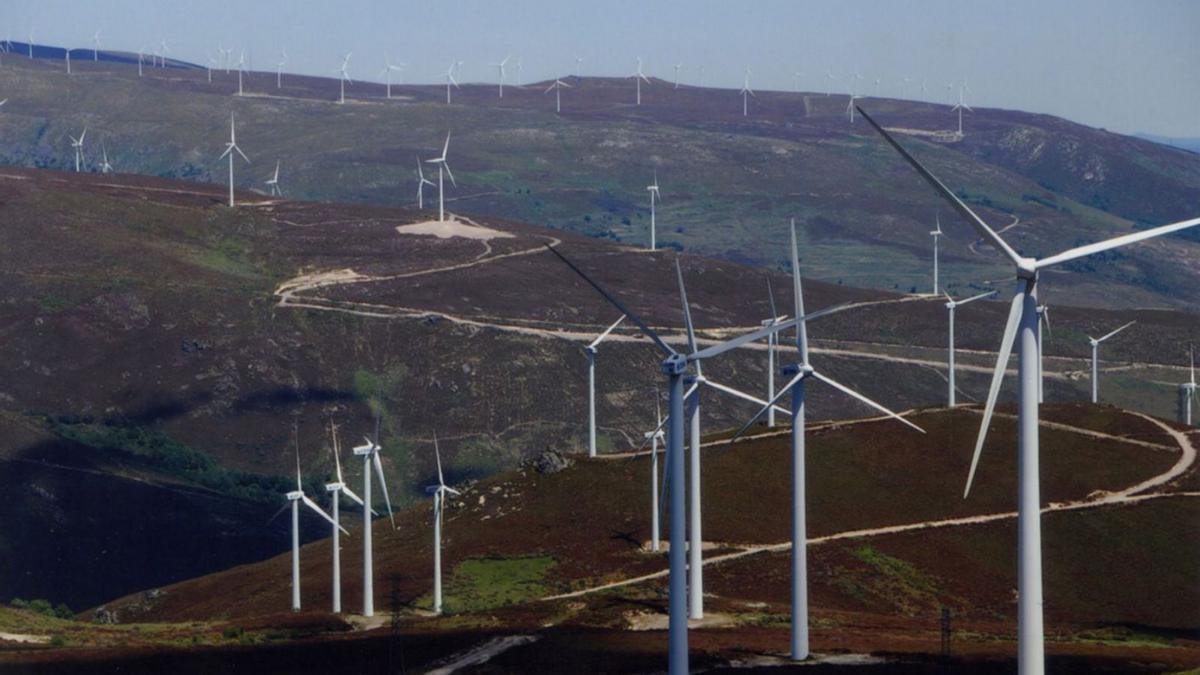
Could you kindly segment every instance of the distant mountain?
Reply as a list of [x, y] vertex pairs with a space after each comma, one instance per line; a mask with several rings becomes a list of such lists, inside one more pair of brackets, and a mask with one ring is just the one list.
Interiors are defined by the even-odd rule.
[[1171, 137], [1145, 133], [1134, 133], [1135, 137], [1196, 153], [1200, 153], [1200, 137]]

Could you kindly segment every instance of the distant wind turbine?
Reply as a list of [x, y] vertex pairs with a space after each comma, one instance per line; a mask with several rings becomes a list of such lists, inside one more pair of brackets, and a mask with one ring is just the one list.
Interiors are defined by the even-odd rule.
[[243, 49], [240, 53], [237, 65], [238, 87], [237, 96], [244, 96], [243, 83], [243, 77], [245, 69], [245, 52]]
[[[768, 338], [767, 352], [768, 356], [767, 379], [767, 401], [772, 400], [775, 396], [775, 370], [776, 356], [778, 349], [778, 337], [777, 333], [771, 333]], [[772, 286], [768, 276], [767, 281], [768, 300], [771, 311], [771, 318], [761, 321], [764, 327], [774, 326], [784, 319], [786, 315], [780, 316], [776, 308]], [[772, 407], [767, 410], [767, 424], [769, 428], [775, 427], [775, 419], [776, 409]]]
[[505, 70], [507, 62], [511, 59], [511, 55], [504, 58], [504, 59], [492, 65], [498, 69], [499, 98], [503, 98], [503, 93], [505, 77]]
[[101, 172], [106, 174], [108, 173], [112, 173], [113, 169], [112, 165], [110, 163], [108, 158], [105, 144], [102, 141], [102, 157]]
[[83, 160], [83, 146], [86, 135], [87, 128], [85, 128], [79, 137], [70, 136], [72, 147], [74, 148], [75, 160], [75, 171], [80, 173]]
[[[144, 46], [140, 47], [137, 54], [138, 58], [138, 76], [139, 78], [143, 77], [143, 69], [144, 59], [146, 47]], [[209, 82], [211, 82], [211, 67], [209, 70]]]
[[683, 66], [683, 63], [677, 63], [673, 66], [674, 74], [674, 84], [673, 88], [678, 90], [679, 86], [679, 73]]
[[960, 301], [955, 301], [947, 292], [942, 290], [947, 300], [945, 306], [948, 311], [948, 398], [948, 407], [956, 407], [956, 375], [955, 320], [955, 314], [956, 308], [977, 300], [995, 295], [998, 291], [994, 290], [979, 294]]
[[435, 433], [433, 438], [437, 468], [438, 480], [437, 484], [426, 487], [426, 492], [433, 497], [434, 566], [433, 613], [442, 614], [442, 591], [441, 552], [442, 546], [441, 533], [446, 494], [461, 495], [459, 491], [446, 485], [440, 460], [440, 451]]
[[936, 226], [935, 230], [928, 232], [933, 240], [933, 294], [936, 295], [940, 287], [939, 276], [939, 240], [944, 234], [941, 229], [940, 224], [940, 213], [935, 214]]
[[752, 96], [756, 96], [751, 88], [749, 83], [750, 73], [748, 66], [745, 70], [743, 85], [739, 93], [742, 95], [743, 101], [743, 117], [748, 116], [748, 97]]
[[70, 54], [71, 54], [71, 49], [67, 47], [64, 51], [64, 59], [66, 68], [66, 72], [68, 75], [72, 74]]
[[622, 315], [589, 344], [584, 349], [588, 359], [588, 451], [589, 457], [597, 456], [596, 433], [597, 427], [595, 389], [595, 360], [598, 347], [626, 317]]
[[556, 113], [561, 113], [561, 88], [570, 88], [572, 86], [561, 80], [556, 79], [553, 84], [548, 87], [544, 93], [549, 93], [552, 89], [555, 93], [556, 99]]
[[575, 73], [576, 79], [581, 79], [581, 67], [584, 60], [582, 56], [575, 56]]
[[333, 72], [339, 74], [340, 90], [338, 104], [345, 104], [345, 87], [348, 82], [353, 83], [348, 74], [348, 64], [352, 54], [348, 52], [344, 57], [340, 67]]
[[1195, 362], [1194, 349], [1189, 346], [1189, 381], [1179, 385], [1180, 408], [1179, 413], [1179, 421], [1184, 424], [1190, 427], [1193, 422], [1192, 411], [1193, 404], [1198, 397], [1197, 393], [1198, 389], [1195, 372]]
[[1088, 337], [1091, 350], [1091, 403], [1098, 403], [1098, 379], [1099, 375], [1098, 358], [1098, 348], [1099, 344], [1114, 336], [1135, 323], [1137, 321], [1131, 321], [1099, 338]]
[[417, 158], [418, 176], [419, 178], [417, 192], [418, 200], [418, 208], [423, 210], [423, 191], [425, 185], [434, 186], [435, 184], [424, 177], [421, 160]]
[[277, 89], [281, 89], [282, 70], [288, 59], [286, 49], [282, 49], [280, 59], [277, 63]]
[[656, 552], [660, 550], [660, 513], [658, 477], [658, 465], [659, 445], [665, 438], [665, 434], [662, 429], [665, 421], [662, 416], [660, 398], [656, 390], [655, 396], [657, 425], [656, 429], [645, 433], [646, 443], [650, 444], [651, 450], [651, 550]]
[[[165, 68], [165, 62], [166, 56], [170, 51], [166, 40], [162, 39], [160, 42], [159, 55], [159, 60], [160, 68]], [[232, 49], [230, 49], [230, 54], [232, 54]]]
[[229, 205], [231, 208], [235, 206], [234, 191], [234, 151], [242, 157], [246, 163], [250, 163], [249, 159], [242, 151], [236, 142], [236, 131], [233, 113], [231, 113], [231, 133], [230, 140], [226, 145], [226, 149], [218, 159], [222, 159], [228, 156], [229, 160]]
[[389, 57], [385, 59], [385, 65], [380, 74], [386, 76], [386, 97], [388, 100], [392, 99], [392, 72], [398, 72], [402, 73], [407, 64], [405, 63], [392, 64]]
[[98, 52], [101, 44], [100, 39], [100, 31], [98, 30], [94, 32], [93, 41], [94, 47], [93, 52], [94, 58], [94, 62], [98, 62]]
[[378, 442], [379, 437], [380, 415], [376, 411], [374, 438], [365, 438], [366, 444], [352, 448], [354, 455], [363, 457], [363, 478], [364, 482], [362, 499], [363, 513], [363, 543], [364, 547], [363, 568], [364, 575], [363, 584], [363, 616], [370, 617], [374, 615], [374, 599], [373, 582], [374, 578], [372, 528], [372, 514], [375, 512], [371, 509], [372, 493], [371, 473], [373, 468], [378, 478], [381, 490], [384, 495], [389, 517], [392, 521], [393, 530], [395, 525], [380, 454], [381, 447]]
[[365, 502], [349, 488], [344, 479], [340, 465], [340, 446], [337, 433], [337, 428], [331, 420], [330, 427], [332, 439], [332, 448], [336, 468], [335, 481], [324, 484], [330, 497], [332, 516], [332, 520], [335, 525], [332, 530], [332, 612], [337, 613], [342, 613], [341, 592], [340, 532], [345, 530], [340, 527], [339, 506], [340, 499], [343, 495], [360, 506]]
[[454, 74], [456, 65], [456, 62], [451, 62], [450, 66], [444, 74], [446, 85], [446, 103], [451, 104], [451, 85], [455, 88], [460, 88]]
[[277, 197], [282, 197], [282, 191], [279, 184], [280, 160], [277, 160], [276, 166], [272, 178], [268, 179], [265, 183], [269, 188], [269, 195]]
[[958, 102], [951, 110], [952, 112], [957, 111], [958, 115], [958, 129], [957, 134], [959, 138], [963, 137], [963, 111], [974, 112], [965, 102], [964, 96], [965, 92], [969, 90], [964, 79], [959, 88], [959, 97]]
[[650, 244], [649, 249], [652, 251], [656, 250], [656, 237], [655, 206], [657, 201], [661, 201], [661, 196], [659, 186], [657, 180], [657, 174], [655, 170], [654, 175], [654, 182], [645, 188], [649, 191], [650, 203]]
[[650, 84], [650, 80], [643, 74], [643, 63], [641, 57], [637, 57], [636, 62], [636, 70], [630, 77], [636, 80], [636, 105], [640, 105], [641, 101], [641, 84], [644, 80], [648, 84]]
[[425, 160], [427, 163], [436, 164], [438, 168], [438, 190], [439, 222], [445, 222], [444, 201], [444, 185], [443, 172], [449, 177], [453, 186], [457, 188], [456, 183], [447, 161], [448, 146], [450, 138], [450, 133], [448, 131], [442, 153], [437, 157]]

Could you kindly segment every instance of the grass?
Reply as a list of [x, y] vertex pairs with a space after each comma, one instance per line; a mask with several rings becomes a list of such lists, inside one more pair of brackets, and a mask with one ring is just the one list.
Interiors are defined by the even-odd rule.
[[1075, 633], [1071, 638], [1075, 641], [1110, 646], [1133, 647], [1176, 647], [1174, 640], [1164, 636], [1123, 626], [1109, 626]]
[[516, 603], [545, 595], [547, 590], [543, 582], [547, 573], [556, 565], [556, 560], [548, 555], [511, 558], [472, 558], [465, 560], [455, 568], [447, 586], [446, 608], [455, 612], [471, 612]]

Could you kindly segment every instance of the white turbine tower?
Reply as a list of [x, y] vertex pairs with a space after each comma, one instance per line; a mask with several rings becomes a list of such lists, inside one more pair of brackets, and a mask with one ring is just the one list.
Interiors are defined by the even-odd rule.
[[739, 93], [742, 95], [743, 101], [743, 117], [748, 116], [748, 97], [752, 96], [756, 97], [753, 91], [750, 87], [749, 81], [750, 75], [750, 70], [747, 66], [745, 70], [743, 85]]
[[654, 171], [654, 183], [646, 187], [649, 193], [650, 201], [650, 244], [649, 249], [652, 251], [656, 250], [656, 217], [655, 206], [657, 201], [661, 201], [661, 196], [657, 179], [656, 171]]
[[452, 61], [447, 71], [441, 76], [445, 77], [446, 87], [446, 103], [451, 104], [451, 85], [455, 88], [460, 88], [454, 74], [457, 63]]
[[[146, 47], [144, 45], [138, 49], [138, 76], [139, 78], [143, 77], [143, 69], [144, 59]], [[211, 82], [211, 68], [209, 68], [209, 82]], [[210, 63], [211, 61], [211, 55], [210, 58]]]
[[448, 131], [442, 153], [439, 157], [425, 160], [428, 163], [436, 164], [438, 169], [438, 190], [439, 222], [445, 222], [444, 199], [444, 182], [443, 173], [449, 177], [453, 186], [456, 188], [456, 183], [447, 161], [448, 146], [450, 138], [450, 133]]
[[589, 457], [597, 456], [596, 437], [597, 426], [596, 419], [595, 384], [595, 359], [598, 347], [625, 318], [624, 314], [584, 348], [588, 361], [588, 449]]
[[404, 68], [408, 65], [405, 63], [392, 64], [389, 56], [385, 60], [385, 65], [380, 74], [386, 76], [386, 97], [388, 100], [392, 99], [392, 72], [398, 72], [403, 73]]
[[1193, 421], [1192, 412], [1193, 403], [1197, 398], [1197, 383], [1195, 373], [1195, 366], [1194, 349], [1189, 346], [1189, 360], [1190, 364], [1189, 373], [1189, 381], [1179, 385], [1180, 407], [1179, 421], [1188, 426], [1192, 426]]
[[508, 62], [511, 58], [511, 54], [499, 62], [491, 64], [492, 66], [497, 68], [498, 70], [499, 98], [503, 98], [503, 92], [505, 77], [505, 69]]
[[94, 47], [93, 50], [94, 62], [98, 62], [98, 53], [100, 46], [100, 31], [96, 30], [93, 36], [93, 43]]
[[852, 93], [850, 93], [846, 111], [850, 123], [853, 123], [855, 119], [855, 111], [857, 107], [854, 102], [864, 97], [862, 97]]
[[345, 87], [348, 82], [353, 83], [348, 74], [348, 63], [353, 53], [347, 53], [344, 57], [340, 67], [333, 71], [339, 75], [340, 90], [339, 95], [338, 104], [345, 104]]
[[228, 156], [229, 160], [229, 205], [231, 208], [235, 206], [234, 193], [234, 151], [242, 157], [247, 164], [251, 162], [236, 143], [236, 130], [233, 113], [231, 113], [231, 133], [230, 140], [226, 145], [226, 149], [218, 159], [218, 161]]
[[364, 544], [363, 571], [363, 616], [370, 617], [374, 615], [374, 599], [373, 582], [374, 578], [373, 555], [372, 516], [375, 512], [371, 509], [372, 493], [371, 473], [373, 468], [379, 480], [393, 529], [395, 526], [380, 455], [381, 448], [378, 444], [380, 417], [376, 414], [374, 439], [364, 437], [365, 445], [353, 447], [353, 455], [363, 457], [363, 494], [361, 499], [363, 510], [363, 540]]
[[957, 307], [994, 295], [999, 291], [991, 290], [957, 302], [946, 291], [942, 291], [947, 299], [945, 306], [948, 311], [948, 359], [947, 363], [948, 369], [948, 407], [954, 407], [956, 403], [955, 331], [955, 311]]
[[677, 63], [673, 66], [674, 74], [674, 81], [673, 88], [678, 90], [679, 86], [679, 73], [683, 66], [683, 63]]
[[286, 49], [282, 49], [280, 59], [277, 63], [277, 89], [281, 89], [282, 83], [282, 70], [288, 59]]
[[[166, 40], [162, 39], [160, 42], [159, 53], [159, 60], [160, 68], [165, 68], [165, 60], [166, 56], [170, 51]], [[232, 47], [229, 51], [232, 56]]]
[[461, 495], [461, 492], [447, 486], [444, 480], [436, 434], [434, 434], [435, 455], [437, 463], [438, 483], [426, 487], [426, 492], [433, 497], [433, 523], [434, 541], [433, 545], [434, 559], [434, 576], [433, 611], [436, 615], [442, 613], [441, 535], [445, 499], [447, 494]]
[[332, 439], [332, 445], [336, 469], [336, 481], [324, 485], [330, 496], [332, 516], [332, 521], [335, 525], [332, 530], [332, 611], [337, 614], [342, 612], [341, 595], [340, 534], [343, 530], [339, 524], [339, 500], [343, 495], [359, 505], [365, 503], [345, 484], [340, 464], [340, 447], [337, 434], [337, 427], [331, 422], [330, 428]]
[[944, 234], [941, 229], [940, 224], [940, 213], [935, 216], [936, 222], [936, 226], [935, 230], [928, 232], [933, 240], [933, 294], [936, 295], [940, 287], [939, 274], [939, 240]]
[[571, 88], [571, 85], [568, 84], [559, 79], [556, 79], [553, 84], [548, 87], [544, 93], [549, 93], [552, 89], [555, 93], [556, 97], [556, 113], [561, 113], [561, 88]]
[[283, 196], [282, 191], [279, 185], [280, 159], [277, 162], [272, 178], [268, 179], [265, 183], [268, 187], [270, 196], [279, 197]]
[[641, 57], [637, 57], [636, 62], [636, 71], [629, 77], [635, 79], [636, 87], [636, 105], [640, 105], [641, 101], [641, 84], [644, 80], [648, 84], [650, 84], [650, 80], [643, 74], [643, 63]]
[[1136, 322], [1131, 321], [1099, 338], [1088, 337], [1091, 350], [1091, 403], [1098, 403], [1098, 378], [1099, 374], [1098, 361], [1098, 347], [1100, 343], [1114, 336]]
[[303, 503], [334, 526], [335, 530], [340, 530], [347, 533], [342, 527], [303, 492], [298, 444], [297, 440], [296, 449], [296, 490], [287, 493], [287, 498], [291, 503], [292, 537], [292, 592], [291, 607], [293, 612], [301, 610], [300, 589], [300, 560], [299, 505]]
[[83, 157], [83, 146], [86, 135], [87, 128], [86, 127], [78, 138], [69, 135], [74, 152], [75, 158], [75, 171], [79, 173], [82, 169]]
[[815, 370], [809, 360], [808, 340], [799, 268], [796, 232], [793, 219], [791, 226], [791, 256], [795, 320], [775, 325], [785, 326], [791, 323], [796, 325], [796, 344], [799, 360], [795, 365], [784, 368], [783, 372], [792, 379], [762, 409], [743, 426], [733, 438], [739, 437], [765, 412], [790, 390], [792, 394], [792, 466], [793, 470], [792, 533], [791, 655], [794, 660], [803, 660], [809, 656], [806, 498], [805, 395], [807, 380], [812, 379], [822, 382], [855, 399], [920, 432], [925, 431], [878, 403]]
[[418, 186], [417, 190], [418, 202], [418, 208], [423, 210], [423, 190], [425, 185], [434, 186], [435, 184], [424, 177], [422, 164], [420, 158], [417, 159], [418, 175]]
[[584, 60], [582, 56], [575, 56], [575, 76], [577, 80], [582, 79], [581, 71], [581, 67]]
[[102, 141], [102, 156], [101, 173], [105, 173], [105, 174], [113, 172], [113, 168], [109, 161], [107, 154], [106, 147]]
[[964, 494], [968, 494], [991, 421], [993, 410], [1014, 344], [1020, 339], [1019, 348], [1018, 447], [1018, 664], [1021, 675], [1041, 675], [1045, 668], [1043, 632], [1039, 470], [1039, 411], [1037, 401], [1037, 282], [1041, 271], [1055, 265], [1200, 225], [1200, 217], [1120, 236], [1039, 259], [1021, 256], [955, 194], [923, 166], [867, 114], [862, 115], [918, 172], [945, 199], [1013, 264], [1017, 282]]
[[67, 47], [64, 51], [64, 61], [65, 59], [66, 72], [68, 75], [72, 74], [71, 63], [70, 57], [71, 49]]
[[969, 90], [964, 80], [959, 87], [959, 92], [958, 103], [952, 107], [951, 112], [957, 111], [958, 115], [958, 125], [957, 136], [961, 138], [964, 135], [963, 130], [963, 111], [973, 112], [974, 111], [965, 103], [964, 92]]
[[34, 58], [33, 48], [34, 44], [34, 39], [32, 30], [30, 31], [28, 39], [28, 55], [30, 59]]
[[243, 49], [240, 53], [237, 65], [238, 87], [237, 96], [244, 96], [243, 83], [243, 78], [245, 67], [245, 52]]

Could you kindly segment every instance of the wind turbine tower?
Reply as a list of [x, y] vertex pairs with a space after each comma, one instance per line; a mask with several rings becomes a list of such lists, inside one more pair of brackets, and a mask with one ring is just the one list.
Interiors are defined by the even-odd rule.
[[595, 360], [599, 344], [610, 335], [613, 330], [625, 319], [624, 314], [607, 328], [594, 340], [585, 347], [588, 360], [588, 446], [589, 456], [594, 458], [597, 454], [596, 439], [596, 427], [595, 376]]
[[247, 164], [251, 162], [242, 151], [236, 142], [236, 130], [233, 113], [231, 113], [231, 130], [230, 140], [226, 145], [226, 149], [218, 159], [222, 159], [228, 156], [229, 160], [229, 205], [231, 208], [235, 206], [234, 191], [234, 151], [242, 157]]
[[743, 117], [748, 116], [748, 97], [752, 96], [756, 97], [753, 91], [750, 87], [749, 81], [750, 75], [750, 70], [747, 66], [745, 70], [743, 85], [739, 93], [742, 95], [743, 101]]
[[442, 153], [439, 157], [425, 160], [428, 163], [436, 164], [438, 169], [438, 192], [439, 222], [445, 222], [444, 199], [444, 185], [443, 172], [449, 177], [453, 186], [456, 187], [456, 183], [447, 161], [448, 146], [450, 138], [450, 134], [448, 131]]
[[1099, 338], [1088, 337], [1091, 350], [1091, 403], [1098, 403], [1098, 377], [1099, 373], [1098, 362], [1098, 348], [1099, 344], [1119, 333], [1136, 321], [1131, 321]]
[[441, 532], [446, 494], [461, 495], [459, 491], [449, 487], [445, 483], [440, 460], [440, 454], [435, 433], [434, 438], [435, 455], [437, 463], [438, 483], [426, 487], [426, 492], [433, 497], [433, 520], [434, 540], [433, 544], [434, 560], [434, 575], [433, 612], [440, 615], [442, 611], [442, 592], [441, 551], [442, 547]]
[[654, 176], [654, 182], [646, 188], [648, 190], [650, 199], [650, 245], [649, 249], [652, 251], [656, 250], [656, 219], [655, 206], [657, 201], [661, 201], [659, 186], [657, 182], [656, 170]]

